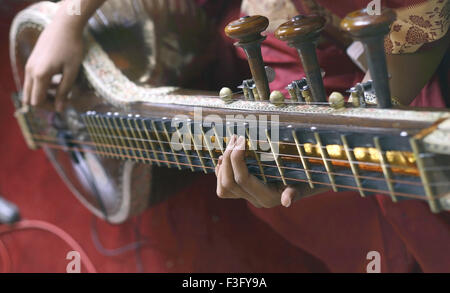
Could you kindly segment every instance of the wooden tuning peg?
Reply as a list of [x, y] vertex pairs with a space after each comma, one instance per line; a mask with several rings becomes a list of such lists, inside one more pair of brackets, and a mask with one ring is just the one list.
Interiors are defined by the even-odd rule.
[[265, 17], [256, 15], [257, 16], [246, 16], [232, 22], [226, 26], [225, 31], [227, 36], [238, 41], [235, 45], [242, 48], [247, 54], [249, 65], [255, 85], [261, 100], [269, 100], [270, 94], [270, 90], [265, 68], [261, 52], [261, 43], [267, 38], [261, 35], [261, 33], [266, 30], [269, 24], [269, 20]]
[[320, 16], [309, 16], [297, 15], [289, 21], [283, 24], [276, 30], [275, 35], [276, 38], [282, 41], [286, 41], [288, 45], [297, 49], [300, 56], [312, 94], [314, 102], [326, 102], [326, 92], [324, 87], [321, 69], [317, 58], [316, 49], [316, 41], [318, 40], [320, 32], [325, 28], [326, 19]]
[[392, 104], [389, 83], [389, 79], [387, 67], [386, 58], [384, 47], [384, 37], [389, 33], [390, 25], [396, 20], [396, 13], [391, 9], [383, 9], [380, 15], [369, 15], [365, 9], [349, 13], [342, 21], [341, 28], [349, 33], [354, 39], [363, 43], [367, 56], [369, 68], [375, 91], [377, 97], [378, 107], [383, 108], [390, 108]]

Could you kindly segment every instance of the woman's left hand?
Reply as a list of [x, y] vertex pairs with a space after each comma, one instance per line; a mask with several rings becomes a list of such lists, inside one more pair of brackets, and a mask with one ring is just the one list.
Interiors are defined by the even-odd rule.
[[[249, 173], [245, 160], [245, 147], [246, 141], [244, 137], [239, 137], [233, 136], [224, 154], [219, 160], [218, 164], [215, 171], [217, 178], [217, 194], [220, 198], [227, 199], [244, 199], [248, 201], [256, 207], [261, 208], [272, 208], [281, 205], [288, 207], [295, 201], [302, 197], [313, 193], [308, 184], [301, 184], [297, 186], [288, 186], [281, 190], [274, 185], [273, 186], [267, 185], [254, 176]], [[315, 193], [325, 191], [321, 189], [314, 192]]]

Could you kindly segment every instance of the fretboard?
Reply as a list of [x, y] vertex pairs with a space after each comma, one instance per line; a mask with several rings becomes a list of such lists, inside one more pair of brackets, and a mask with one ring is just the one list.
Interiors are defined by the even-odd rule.
[[[394, 202], [404, 199], [423, 199], [428, 201], [433, 211], [438, 211], [439, 204], [431, 185], [432, 171], [428, 170], [426, 161], [421, 154], [421, 142], [405, 135], [378, 135], [371, 133], [344, 133], [324, 131], [320, 129], [295, 127], [288, 125], [279, 126], [279, 139], [271, 140], [271, 128], [254, 131], [246, 125], [245, 132], [236, 125], [206, 125], [185, 121], [181, 124], [185, 127], [173, 127], [171, 119], [149, 119], [136, 116], [124, 116], [109, 114], [102, 114], [87, 112], [82, 118], [90, 138], [88, 143], [95, 152], [103, 157], [124, 160], [183, 170], [187, 169], [195, 172], [214, 173], [218, 158], [225, 150], [231, 134], [240, 134], [246, 137], [246, 162], [250, 172], [267, 183], [281, 182], [287, 185], [303, 183], [315, 187], [328, 187], [335, 191], [355, 190], [363, 197], [373, 194], [384, 194], [391, 197]], [[261, 149], [261, 143], [265, 144], [265, 148]], [[250, 134], [257, 133], [256, 137]]]

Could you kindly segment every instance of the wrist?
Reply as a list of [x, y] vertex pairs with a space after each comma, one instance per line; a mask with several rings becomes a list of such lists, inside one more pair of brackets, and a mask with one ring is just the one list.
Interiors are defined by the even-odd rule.
[[99, 7], [107, 0], [63, 0], [61, 4], [56, 16], [55, 21], [57, 25], [62, 27], [68, 30], [68, 33], [73, 33], [79, 35], [81, 35], [88, 21]]

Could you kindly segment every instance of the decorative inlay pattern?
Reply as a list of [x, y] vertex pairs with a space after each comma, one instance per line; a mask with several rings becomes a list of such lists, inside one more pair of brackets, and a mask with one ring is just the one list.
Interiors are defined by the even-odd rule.
[[[312, 113], [338, 116], [380, 119], [392, 119], [394, 116], [396, 120], [435, 121], [441, 118], [450, 117], [450, 112], [418, 112], [410, 110], [405, 110], [366, 108], [349, 108], [337, 110], [327, 106], [288, 104], [284, 107], [277, 107], [267, 102], [260, 102], [239, 100], [227, 105], [219, 96], [215, 97], [196, 95], [178, 95], [173, 93], [179, 88], [173, 87], [145, 87], [137, 85], [129, 80], [114, 64], [86, 29], [85, 33], [86, 45], [86, 57], [83, 63], [84, 72], [91, 86], [104, 98], [116, 106], [125, 107], [127, 103], [142, 102], [160, 104], [169, 104], [186, 105], [194, 107], [201, 107], [220, 108], [238, 110], [248, 110], [275, 113]], [[28, 25], [45, 27], [51, 20], [57, 9], [58, 4], [47, 2], [40, 2], [29, 7], [18, 14], [13, 22], [10, 35], [11, 47], [11, 58], [16, 71], [15, 56], [16, 37], [21, 28]]]

